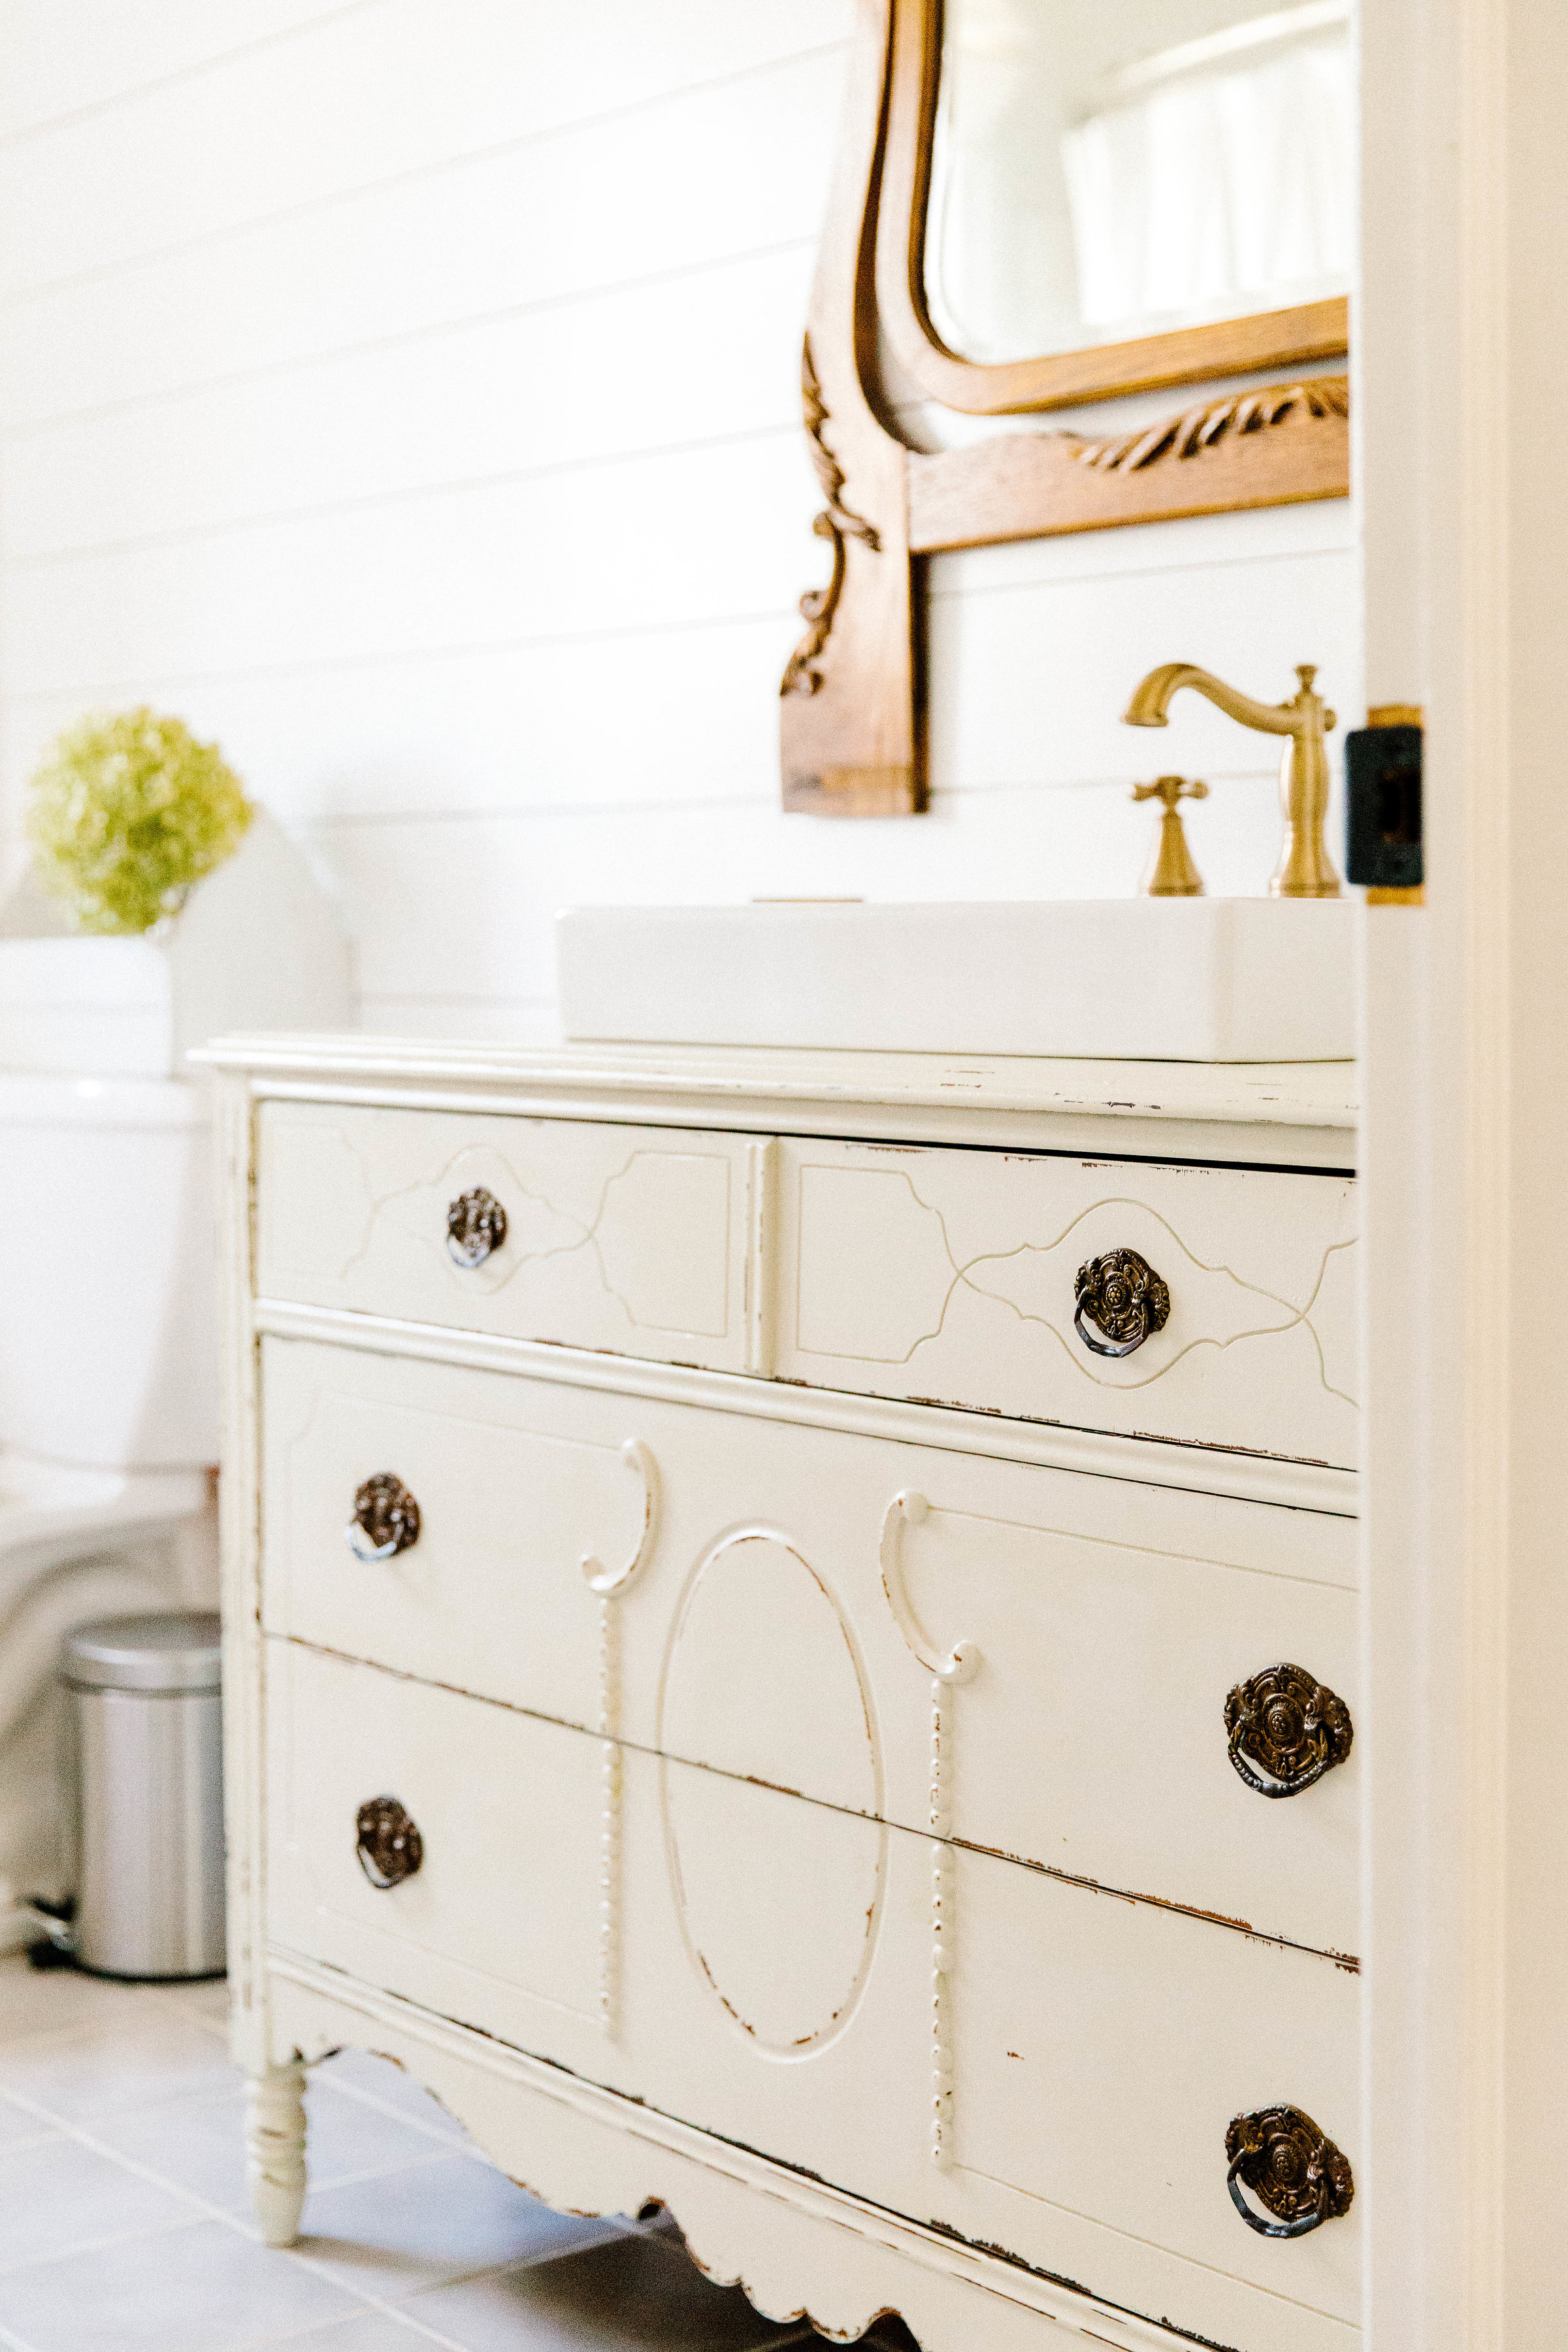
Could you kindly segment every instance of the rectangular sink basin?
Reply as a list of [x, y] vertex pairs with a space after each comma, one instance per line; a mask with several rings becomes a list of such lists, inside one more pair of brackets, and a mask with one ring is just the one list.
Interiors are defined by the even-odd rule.
[[557, 917], [561, 1022], [569, 1040], [1232, 1063], [1348, 1060], [1355, 1054], [1353, 902], [1139, 898], [1026, 903], [785, 903], [730, 907], [575, 908]]

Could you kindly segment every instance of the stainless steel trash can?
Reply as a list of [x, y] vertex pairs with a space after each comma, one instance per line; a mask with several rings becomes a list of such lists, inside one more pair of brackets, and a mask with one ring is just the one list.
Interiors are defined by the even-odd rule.
[[185, 1612], [110, 1618], [81, 1627], [66, 1641], [61, 1674], [68, 1699], [76, 1823], [75, 1951], [79, 1965], [96, 1973], [131, 1979], [191, 1979], [222, 1974], [225, 1964], [219, 1618], [213, 1612]]

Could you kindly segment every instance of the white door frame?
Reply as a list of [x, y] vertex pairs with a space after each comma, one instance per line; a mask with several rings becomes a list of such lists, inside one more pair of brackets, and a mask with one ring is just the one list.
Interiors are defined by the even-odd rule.
[[1546, 2352], [1568, 2344], [1568, 1775], [1560, 1727], [1568, 1651], [1568, 1575], [1559, 1463], [1568, 1452], [1568, 1350], [1557, 1335], [1555, 1257], [1568, 1222], [1568, 761], [1559, 714], [1568, 653], [1563, 537], [1568, 516], [1568, 433], [1559, 420], [1568, 356], [1568, 6], [1563, 0], [1362, 0], [1363, 289], [1354, 325], [1369, 701], [1426, 706], [1426, 906], [1368, 908], [1363, 918], [1366, 1252], [1367, 2094], [1362, 2188], [1371, 2352]]

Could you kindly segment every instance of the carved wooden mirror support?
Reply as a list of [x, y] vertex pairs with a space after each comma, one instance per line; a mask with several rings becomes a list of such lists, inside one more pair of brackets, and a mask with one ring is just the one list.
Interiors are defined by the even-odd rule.
[[978, 414], [1022, 413], [1332, 358], [1347, 351], [1346, 304], [1342, 297], [1036, 359], [980, 365], [944, 349], [931, 324], [921, 289], [925, 215], [942, 37], [942, 0], [862, 0], [838, 163], [819, 253], [803, 359], [803, 415], [824, 503], [813, 527], [832, 551], [828, 582], [800, 599], [805, 629], [780, 683], [784, 806], [792, 811], [858, 816], [919, 814], [926, 801], [918, 565], [927, 555], [964, 547], [1349, 494], [1348, 379], [1322, 373], [1205, 397], [1153, 423], [1110, 435], [1004, 432], [965, 446], [925, 453], [903, 440], [879, 390], [878, 328], [919, 388], [945, 405]]

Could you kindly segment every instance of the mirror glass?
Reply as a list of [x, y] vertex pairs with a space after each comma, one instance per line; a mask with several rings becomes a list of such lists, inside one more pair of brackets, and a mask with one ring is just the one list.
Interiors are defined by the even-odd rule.
[[950, 352], [982, 363], [1034, 358], [1341, 295], [1348, 291], [1353, 248], [1353, 94], [1348, 0], [1305, 0], [1279, 8], [1251, 0], [943, 0], [942, 51], [925, 242], [925, 288], [930, 322]]

